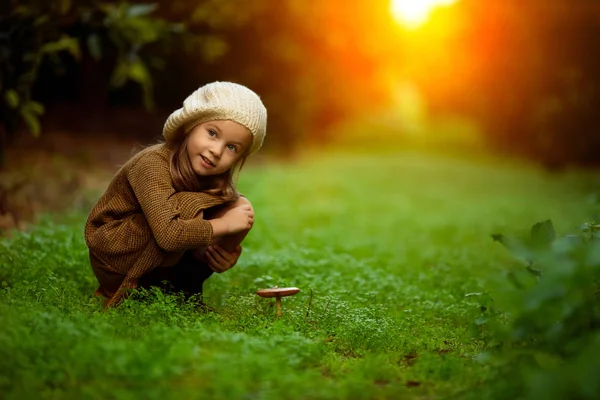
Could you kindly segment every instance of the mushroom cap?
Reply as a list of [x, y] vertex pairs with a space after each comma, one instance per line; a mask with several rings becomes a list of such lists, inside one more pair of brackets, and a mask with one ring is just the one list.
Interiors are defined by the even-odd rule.
[[257, 290], [256, 294], [262, 297], [278, 297], [276, 296], [282, 297], [294, 295], [298, 293], [301, 289], [294, 287], [280, 288], [274, 287], [276, 288], [263, 289]]

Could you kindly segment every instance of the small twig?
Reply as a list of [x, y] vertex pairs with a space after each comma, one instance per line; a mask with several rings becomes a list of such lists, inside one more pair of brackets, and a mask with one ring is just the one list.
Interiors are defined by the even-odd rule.
[[311, 306], [313, 295], [313, 291], [311, 287], [310, 291], [310, 295], [307, 310], [305, 318], [308, 318]]
[[326, 314], [330, 303], [331, 303], [331, 298], [330, 298], [327, 303], [323, 312], [323, 314]]

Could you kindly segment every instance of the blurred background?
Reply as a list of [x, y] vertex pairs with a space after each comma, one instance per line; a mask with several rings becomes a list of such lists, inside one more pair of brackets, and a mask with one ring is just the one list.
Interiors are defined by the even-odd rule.
[[133, 146], [158, 141], [165, 118], [198, 86], [214, 80], [229, 80], [244, 84], [259, 93], [269, 110], [268, 138], [257, 162], [268, 159], [291, 160], [306, 149], [325, 151], [342, 148], [381, 151], [404, 149], [511, 157], [539, 164], [549, 171], [560, 171], [571, 166], [594, 168], [600, 163], [600, 138], [597, 111], [600, 105], [600, 1], [592, 0], [252, 0], [162, 0], [150, 1], [32, 0], [3, 0], [0, 4], [0, 226], [17, 226], [37, 213], [73, 204], [74, 194], [97, 188], [130, 156]]

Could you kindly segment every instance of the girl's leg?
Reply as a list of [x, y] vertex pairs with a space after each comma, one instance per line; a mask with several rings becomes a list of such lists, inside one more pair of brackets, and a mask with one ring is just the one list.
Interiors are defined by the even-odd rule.
[[199, 262], [194, 256], [192, 251], [187, 251], [176, 264], [170, 267], [157, 267], [139, 279], [139, 286], [147, 289], [153, 286], [159, 288], [165, 292], [170, 293], [174, 293], [183, 292], [186, 297], [194, 295], [201, 295], [203, 282], [211, 276], [213, 272], [206, 263]]
[[[205, 254], [206, 248], [198, 248], [200, 249], [186, 251], [179, 261], [175, 265], [168, 267], [158, 267], [141, 278], [138, 283], [140, 287], [148, 288], [152, 286], [156, 286], [167, 292], [183, 292], [186, 296], [197, 295], [201, 295], [204, 281], [210, 277], [213, 273], [209, 266]], [[233, 251], [242, 241], [250, 230], [231, 235], [228, 235], [220, 238], [214, 242], [228, 251]], [[205, 219], [211, 219], [220, 217], [231, 208], [244, 204], [250, 204], [248, 200], [242, 197], [237, 202], [210, 210], [206, 210]]]

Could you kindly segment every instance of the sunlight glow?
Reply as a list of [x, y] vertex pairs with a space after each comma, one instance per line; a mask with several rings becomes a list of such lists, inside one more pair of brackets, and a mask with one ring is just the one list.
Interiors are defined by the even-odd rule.
[[450, 5], [456, 2], [456, 0], [392, 0], [390, 4], [390, 10], [394, 18], [400, 23], [410, 28], [415, 28], [426, 22], [433, 9], [437, 7]]

